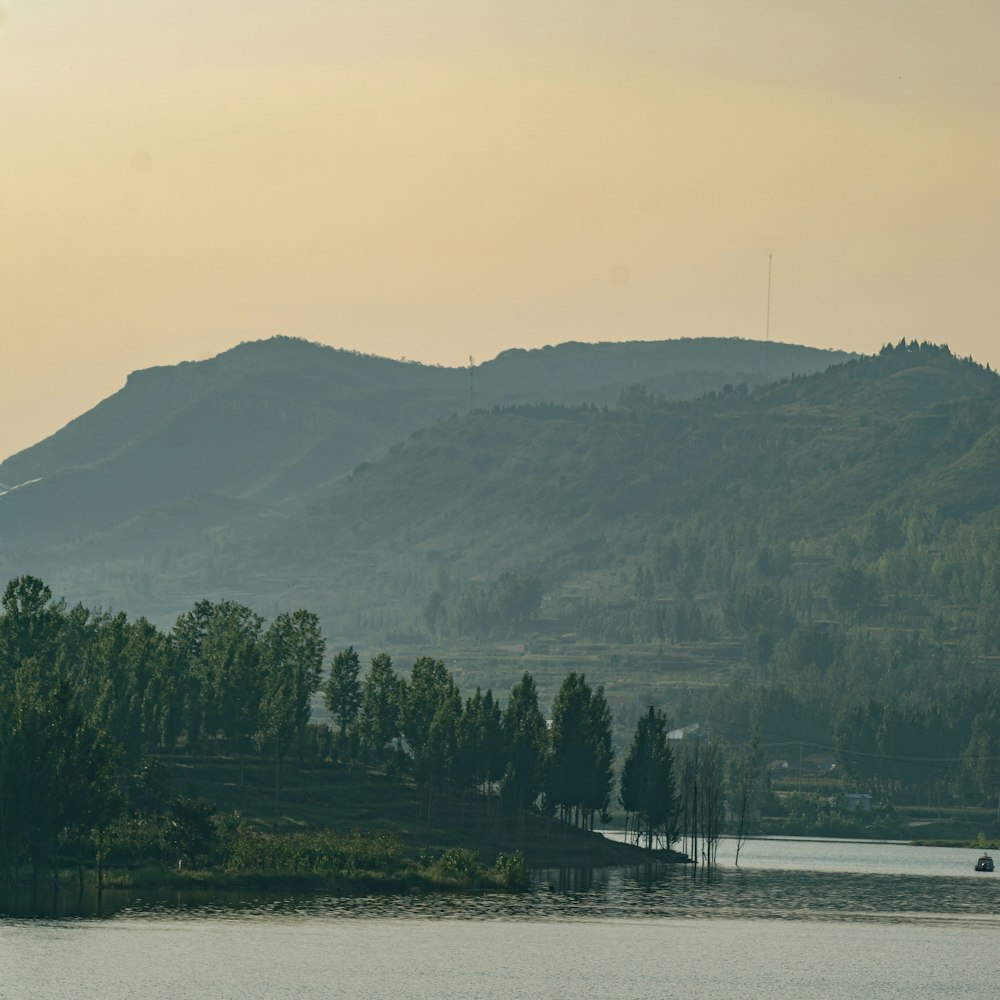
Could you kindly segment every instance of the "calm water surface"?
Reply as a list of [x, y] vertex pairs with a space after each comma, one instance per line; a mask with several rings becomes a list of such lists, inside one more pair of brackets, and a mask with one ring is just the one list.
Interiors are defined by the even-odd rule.
[[284, 997], [467, 998], [602, 996], [830, 1000], [852, 997], [996, 997], [1000, 992], [1000, 877], [973, 873], [976, 851], [870, 844], [768, 840], [745, 844], [736, 870], [731, 843], [723, 847], [720, 870], [711, 878], [675, 866], [539, 872], [535, 891], [520, 897], [264, 897], [233, 894], [153, 898], [106, 895], [101, 918], [75, 899], [60, 901], [65, 917], [52, 918], [48, 899], [20, 905], [23, 915], [0, 917], [0, 998], [110, 997]]

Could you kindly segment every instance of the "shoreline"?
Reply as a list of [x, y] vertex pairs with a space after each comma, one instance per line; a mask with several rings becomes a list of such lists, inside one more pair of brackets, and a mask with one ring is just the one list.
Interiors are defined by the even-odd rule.
[[624, 867], [647, 864], [692, 864], [690, 857], [673, 850], [652, 850], [610, 839], [597, 831], [566, 830], [546, 844], [535, 842], [525, 846], [521, 871], [506, 875], [486, 866], [470, 876], [454, 877], [410, 862], [396, 872], [308, 872], [302, 873], [259, 871], [236, 872], [213, 868], [193, 868], [179, 869], [158, 864], [141, 865], [134, 868], [112, 866], [104, 870], [100, 889], [93, 868], [84, 870], [82, 885], [79, 869], [61, 868], [55, 882], [49, 873], [37, 879], [21, 878], [16, 893], [11, 887], [0, 887], [0, 899], [49, 894], [68, 897], [74, 894], [110, 892], [240, 892], [247, 891], [325, 893], [333, 895], [459, 894], [516, 893], [531, 891], [529, 873], [555, 869], [582, 869]]

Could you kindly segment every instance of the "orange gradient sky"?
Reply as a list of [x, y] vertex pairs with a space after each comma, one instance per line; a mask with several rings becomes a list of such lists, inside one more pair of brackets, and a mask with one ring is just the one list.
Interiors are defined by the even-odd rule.
[[768, 252], [774, 253], [771, 338], [869, 352], [901, 337], [947, 342], [958, 353], [1000, 366], [1000, 59], [1000, 5], [992, 2], [745, 0], [119, 0], [0, 0], [0, 458], [30, 445], [119, 388], [130, 370], [211, 356], [239, 342], [283, 333], [361, 351], [451, 365], [557, 341], [765, 335]]

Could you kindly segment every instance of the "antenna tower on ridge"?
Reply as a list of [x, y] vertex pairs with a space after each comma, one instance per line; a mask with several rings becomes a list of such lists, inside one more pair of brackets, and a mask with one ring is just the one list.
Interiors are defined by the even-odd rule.
[[773, 254], [769, 252], [767, 299], [766, 327], [765, 342], [769, 342], [770, 307], [771, 293], [772, 258]]
[[772, 260], [773, 254], [769, 251], [768, 260], [767, 306], [766, 311], [765, 344], [763, 350], [763, 373], [766, 380], [768, 373], [768, 366], [770, 315], [771, 289], [772, 265]]

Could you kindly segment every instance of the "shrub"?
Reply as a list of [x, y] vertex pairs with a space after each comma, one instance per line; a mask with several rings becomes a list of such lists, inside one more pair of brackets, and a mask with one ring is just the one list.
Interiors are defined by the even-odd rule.
[[511, 890], [522, 890], [527, 888], [529, 882], [527, 869], [525, 863], [523, 853], [519, 851], [511, 853], [500, 852], [493, 867], [493, 874], [496, 880], [504, 887]]
[[434, 872], [441, 877], [461, 881], [470, 880], [481, 874], [483, 870], [475, 854], [470, 850], [463, 848], [450, 848], [444, 852], [434, 865]]

